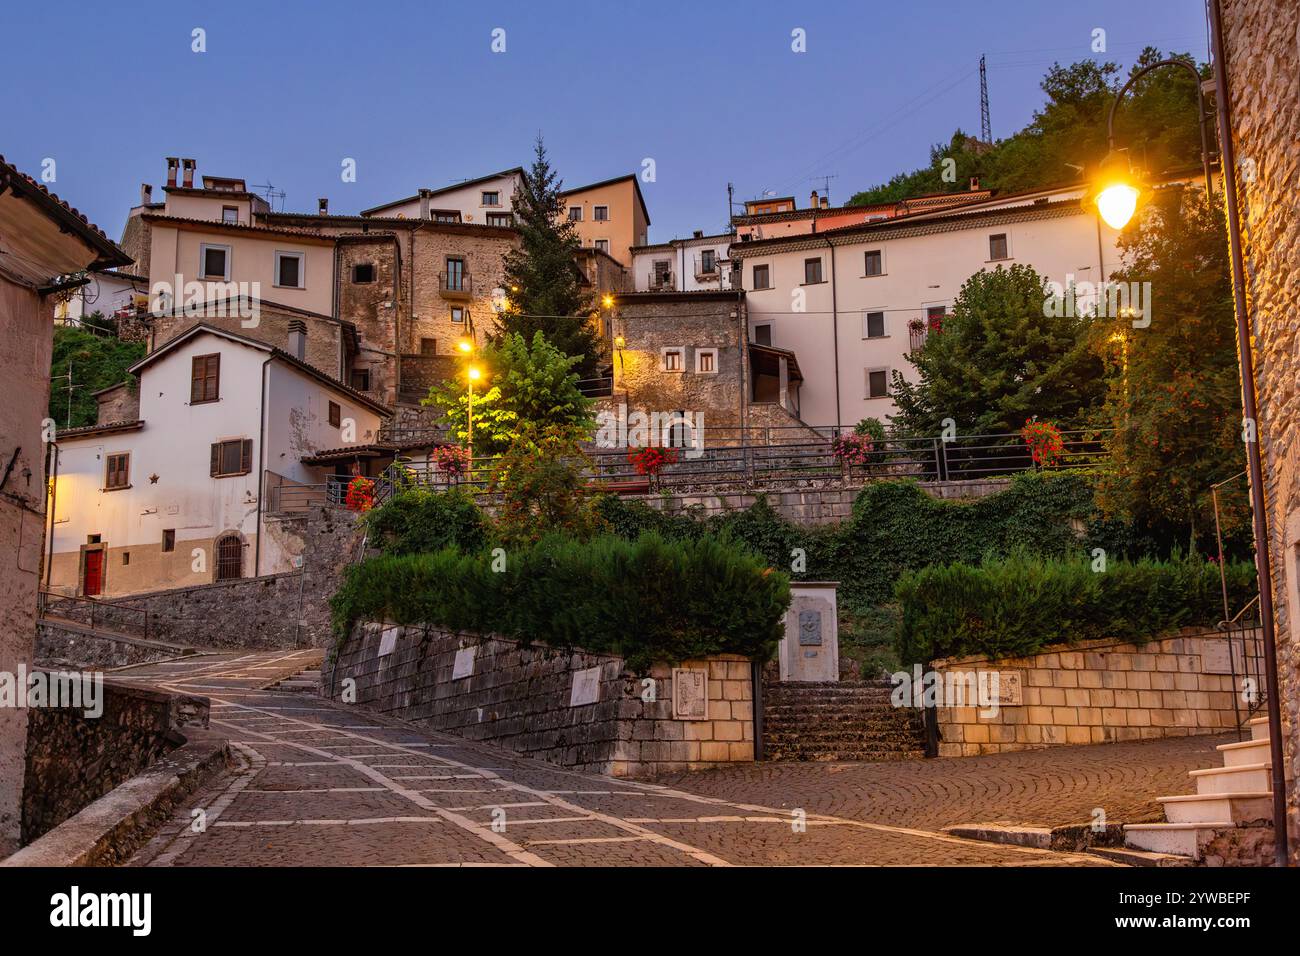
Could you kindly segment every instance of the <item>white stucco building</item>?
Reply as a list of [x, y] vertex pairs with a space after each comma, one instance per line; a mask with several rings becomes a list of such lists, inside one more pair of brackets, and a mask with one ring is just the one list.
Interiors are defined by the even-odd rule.
[[636, 246], [632, 248], [634, 290], [638, 292], [657, 291], [725, 291], [732, 288], [731, 264], [729, 252], [732, 240], [731, 234], [706, 235], [697, 230], [691, 238], [675, 239], [665, 243]]
[[438, 189], [421, 189], [414, 195], [361, 211], [362, 217], [388, 217], [415, 218], [493, 226], [513, 226], [512, 206], [514, 193], [521, 186], [523, 171], [522, 166], [469, 180]]
[[[319, 371], [290, 352], [201, 323], [149, 354], [130, 370], [139, 376], [137, 415], [59, 434], [52, 486], [46, 587], [64, 593], [113, 595], [291, 570], [293, 555], [265, 534], [265, 516], [279, 487], [324, 484], [341, 466], [308, 463], [317, 452], [373, 443], [389, 410]], [[289, 348], [300, 348], [300, 332]]]
[[116, 270], [92, 270], [86, 273], [86, 283], [77, 289], [64, 301], [57, 304], [55, 310], [55, 321], [76, 326], [83, 317], [98, 313], [111, 320], [117, 314], [134, 314], [148, 307], [149, 278]]

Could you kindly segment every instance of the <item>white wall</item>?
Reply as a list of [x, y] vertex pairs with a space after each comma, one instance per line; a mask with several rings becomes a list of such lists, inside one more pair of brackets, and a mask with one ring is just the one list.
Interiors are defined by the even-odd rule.
[[[266, 469], [298, 483], [317, 483], [323, 480], [322, 468], [303, 465], [300, 459], [317, 451], [344, 447], [350, 444], [367, 444], [376, 441], [381, 420], [379, 415], [340, 392], [332, 389], [277, 360], [268, 371], [268, 408]], [[341, 427], [329, 425], [328, 405], [332, 400], [340, 405]], [[348, 442], [345, 430], [350, 420], [353, 424], [353, 440]]]
[[[491, 213], [508, 213], [512, 211], [513, 195], [520, 178], [516, 175], [498, 177], [462, 187], [453, 187], [430, 198], [430, 208], [436, 210], [459, 210], [463, 222], [484, 225], [488, 224], [487, 216]], [[420, 200], [416, 198], [376, 210], [372, 215], [384, 217], [420, 218]], [[498, 191], [500, 206], [483, 206], [482, 201], [482, 192]]]
[[[722, 262], [729, 254], [730, 243], [728, 237], [707, 237], [699, 239], [674, 240], [671, 247], [639, 250], [633, 256], [633, 275], [635, 291], [651, 291], [655, 260], [669, 260], [676, 291], [724, 290], [731, 288], [729, 262]], [[719, 278], [697, 279], [695, 274], [696, 260], [705, 250], [713, 250], [718, 264]]]
[[87, 276], [89, 280], [88, 284], [75, 292], [68, 301], [56, 307], [56, 318], [75, 319], [98, 312], [109, 319], [116, 310], [133, 306], [135, 293], [148, 295], [149, 285], [147, 281], [133, 282], [128, 279], [112, 277], [101, 273], [90, 272]]

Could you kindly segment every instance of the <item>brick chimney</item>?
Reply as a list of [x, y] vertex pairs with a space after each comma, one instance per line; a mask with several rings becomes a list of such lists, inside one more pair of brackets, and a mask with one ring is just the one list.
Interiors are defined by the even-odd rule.
[[824, 196], [820, 198], [820, 209], [828, 209], [828, 197]]
[[193, 188], [194, 173], [196, 166], [195, 160], [191, 158], [182, 158], [181, 163], [183, 171], [183, 181], [182, 185], [186, 188]]
[[305, 352], [307, 331], [305, 321], [298, 319], [291, 319], [288, 324], [288, 336], [287, 349], [288, 353], [299, 360], [305, 360]]
[[704, 236], [703, 230], [694, 230], [693, 234], [693, 238], [700, 239]]
[[175, 157], [166, 157], [167, 167], [167, 187], [175, 187], [177, 184], [177, 176], [180, 160]]
[[430, 208], [431, 190], [425, 188], [421, 188], [418, 193], [420, 201], [419, 210], [419, 217], [426, 220], [430, 218]]
[[810, 208], [816, 209], [820, 207], [818, 191], [812, 190], [810, 197]]
[[147, 184], [141, 184], [140, 191], [140, 203], [142, 206], [150, 204], [152, 199], [152, 185], [145, 183]]
[[322, 197], [318, 199], [318, 213], [322, 216], [328, 215], [328, 197]]

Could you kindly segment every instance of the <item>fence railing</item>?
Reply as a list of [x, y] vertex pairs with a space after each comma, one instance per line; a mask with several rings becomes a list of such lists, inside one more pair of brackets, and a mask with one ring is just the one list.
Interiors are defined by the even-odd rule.
[[1259, 612], [1259, 599], [1258, 594], [1230, 619], [1219, 623], [1217, 628], [1224, 633], [1228, 644], [1229, 665], [1233, 683], [1233, 702], [1238, 740], [1245, 736], [1245, 724], [1267, 705], [1267, 682], [1265, 678], [1261, 626]]
[[103, 627], [149, 639], [150, 631], [149, 614], [147, 609], [91, 597], [62, 594], [41, 589], [38, 593], [38, 618], [59, 617], [87, 625], [92, 629]]

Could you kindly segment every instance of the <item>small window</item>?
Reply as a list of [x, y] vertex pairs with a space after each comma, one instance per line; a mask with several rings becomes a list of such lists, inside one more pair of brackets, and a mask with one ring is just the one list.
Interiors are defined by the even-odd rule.
[[583, 208], [580, 206], [572, 206], [568, 208], [568, 221], [573, 222], [581, 222], [583, 219]]
[[302, 253], [286, 252], [275, 252], [275, 283], [276, 287], [297, 288], [303, 288], [304, 257]]
[[87, 544], [98, 544], [102, 543], [102, 536], [99, 534], [92, 534], [87, 536]]
[[487, 225], [498, 227], [512, 227], [514, 224], [513, 215], [509, 213], [489, 213], [486, 218]]
[[881, 250], [870, 250], [865, 253], [865, 276], [876, 276], [883, 275], [883, 255]]
[[946, 306], [929, 306], [926, 310], [926, 317], [928, 329], [936, 333], [941, 331], [944, 318], [946, 317]]
[[234, 439], [211, 444], [210, 476], [216, 478], [244, 475], [252, 472], [252, 439]]
[[864, 338], [877, 338], [885, 336], [885, 313], [881, 311], [864, 312], [864, 330], [863, 334]]
[[666, 284], [669, 280], [671, 273], [671, 264], [669, 260], [655, 260], [653, 264], [653, 271], [655, 283], [659, 285]]
[[772, 342], [772, 328], [771, 324], [763, 324], [761, 325], [756, 325], [754, 329], [754, 343], [765, 346], [771, 346]]
[[1009, 258], [1008, 239], [1007, 234], [997, 234], [989, 236], [989, 259], [995, 261]]
[[237, 579], [242, 577], [242, 558], [243, 550], [242, 543], [236, 535], [226, 535], [219, 539], [216, 546], [217, 560], [216, 577], [218, 581]]
[[500, 197], [498, 191], [483, 191], [481, 203], [484, 206], [500, 206]]
[[432, 212], [432, 218], [435, 222], [444, 223], [461, 223], [460, 211], [442, 210]]
[[237, 206], [222, 206], [222, 222], [230, 224], [238, 224], [239, 220], [239, 211]]
[[464, 258], [450, 256], [445, 259], [446, 271], [445, 276], [446, 280], [445, 289], [449, 291], [467, 291], [467, 275]]
[[593, 221], [609, 221], [609, 211], [607, 205], [597, 205], [593, 207]]
[[593, 244], [594, 248], [598, 251], [603, 252], [608, 254], [610, 246], [610, 243], [608, 239], [596, 239]]
[[375, 266], [370, 263], [360, 263], [353, 266], [352, 275], [352, 279], [353, 283], [358, 284], [372, 283], [375, 278]]
[[109, 454], [106, 459], [105, 490], [116, 490], [129, 488], [129, 463], [130, 457], [129, 453]]
[[706, 250], [701, 253], [700, 260], [701, 274], [708, 274], [716, 271], [716, 255], [715, 250]]
[[718, 350], [714, 348], [708, 348], [695, 350], [695, 372], [703, 374], [712, 374], [718, 372]]
[[756, 290], [771, 289], [770, 278], [770, 265], [755, 265], [753, 268], [753, 288]]
[[228, 281], [230, 277], [230, 246], [200, 243], [200, 260], [199, 269], [201, 278]]
[[191, 405], [219, 400], [220, 354], [193, 356], [192, 362]]
[[437, 342], [436, 338], [420, 338], [420, 355], [431, 356], [437, 354]]
[[662, 353], [662, 370], [666, 372], [682, 372], [684, 369], [684, 350], [680, 348], [665, 348]]
[[804, 284], [816, 284], [822, 282], [822, 261], [819, 256], [818, 258], [805, 259], [804, 266], [805, 273], [804, 278]]
[[337, 402], [330, 401], [328, 404], [328, 418], [330, 426], [336, 428], [341, 426], [341, 407]]
[[877, 398], [888, 397], [888, 369], [883, 369], [867, 370], [867, 384], [868, 398]]
[[463, 307], [454, 306], [450, 308], [450, 319], [452, 323], [459, 324], [463, 324], [465, 320], [465, 311]]
[[354, 369], [351, 374], [351, 386], [358, 391], [367, 392], [370, 390], [370, 369]]
[[123, 566], [129, 566], [130, 562], [130, 552], [125, 550], [122, 554], [122, 562], [121, 562]]
[[175, 529], [163, 529], [161, 548], [163, 553], [170, 553], [175, 551], [176, 534]]

